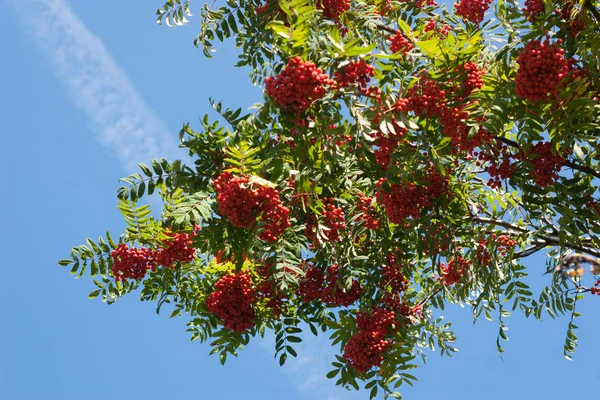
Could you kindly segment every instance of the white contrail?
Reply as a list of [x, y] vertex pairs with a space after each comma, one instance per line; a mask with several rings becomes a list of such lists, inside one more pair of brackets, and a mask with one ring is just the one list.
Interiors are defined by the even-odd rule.
[[[23, 24], [25, 32], [49, 61], [53, 72], [66, 87], [70, 96], [76, 105], [84, 111], [99, 131], [101, 142], [113, 150], [126, 169], [132, 172], [137, 169], [137, 163], [158, 157], [173, 159], [185, 157], [177, 148], [178, 144], [174, 134], [170, 134], [162, 122], [146, 104], [100, 40], [89, 31], [73, 11], [66, 0], [6, 0], [18, 23]], [[297, 345], [299, 356], [297, 360], [290, 358], [283, 372], [288, 375], [298, 390], [321, 399], [333, 400], [359, 398], [357, 393], [352, 394], [334, 386], [334, 381], [326, 379], [325, 375], [330, 368], [334, 352], [325, 338], [313, 338], [307, 329], [304, 343]], [[270, 342], [273, 348], [274, 337]]]
[[176, 133], [170, 133], [162, 122], [143, 100], [123, 71], [116, 63], [99, 38], [93, 35], [72, 10], [67, 0], [7, 0], [10, 9], [14, 14], [15, 20], [22, 24], [25, 33], [45, 56], [58, 79], [64, 84], [75, 105], [84, 111], [98, 131], [101, 142], [114, 152], [128, 172], [134, 172], [138, 162], [146, 162], [153, 158], [163, 157], [171, 160], [181, 158], [183, 153], [178, 148]]

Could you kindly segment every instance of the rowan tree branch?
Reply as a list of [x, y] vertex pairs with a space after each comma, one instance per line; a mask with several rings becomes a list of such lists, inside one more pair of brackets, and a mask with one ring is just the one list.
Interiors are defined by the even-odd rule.
[[[564, 165], [568, 167], [591, 175], [597, 178], [600, 178], [600, 172], [590, 167], [578, 164], [571, 161], [565, 160]], [[514, 148], [521, 149], [518, 143], [514, 141], [503, 137], [497, 136], [494, 138], [498, 141], [508, 145]]]
[[[538, 239], [532, 243], [535, 248], [537, 246], [542, 248], [560, 246], [561, 243], [558, 237], [542, 235], [523, 227], [517, 226], [509, 222], [497, 219], [481, 217], [476, 216], [471, 218], [472, 221], [490, 225], [500, 226], [522, 233], [529, 233], [533, 234], [535, 239]], [[564, 246], [570, 249], [591, 255], [600, 259], [600, 251], [595, 249], [572, 243], [565, 243]], [[531, 248], [520, 252], [524, 254], [519, 254], [521, 258], [526, 256], [524, 252], [534, 250]]]
[[584, 3], [585, 8], [587, 8], [592, 14], [598, 23], [599, 21], [600, 23], [600, 13], [591, 0], [586, 0]]

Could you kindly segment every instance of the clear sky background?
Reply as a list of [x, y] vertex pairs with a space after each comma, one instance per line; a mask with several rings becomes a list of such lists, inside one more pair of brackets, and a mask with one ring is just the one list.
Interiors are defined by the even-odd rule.
[[[110, 306], [86, 298], [94, 285], [87, 279], [76, 280], [55, 261], [68, 256], [69, 247], [103, 234], [108, 228], [116, 238], [125, 227], [115, 206], [119, 178], [135, 171], [133, 166], [156, 156], [178, 157], [174, 146], [182, 122], [196, 123], [210, 108], [209, 95], [232, 107], [247, 107], [261, 99], [261, 90], [250, 83], [246, 70], [234, 69], [236, 55], [232, 43], [219, 46], [214, 60], [207, 60], [191, 44], [200, 24], [197, 16], [185, 28], [171, 29], [156, 25], [154, 13], [163, 0], [0, 0], [0, 64], [1, 168], [8, 182], [2, 185], [0, 203], [4, 218], [0, 235], [1, 264], [3, 272], [0, 299], [0, 400], [156, 399], [367, 399], [368, 392], [347, 392], [325, 378], [334, 353], [325, 336], [314, 339], [310, 333], [298, 348], [299, 357], [280, 368], [273, 356], [273, 339], [256, 340], [223, 368], [216, 357], [208, 357], [209, 345], [189, 342], [185, 318], [168, 319], [168, 314], [156, 316], [153, 304], [139, 303], [134, 293]], [[418, 384], [402, 389], [406, 399], [560, 399], [573, 396], [595, 398], [600, 382], [599, 354], [600, 297], [583, 299], [579, 307], [584, 316], [578, 319], [580, 344], [573, 362], [564, 360], [562, 350], [568, 319], [546, 320], [542, 323], [516, 316], [508, 318], [510, 340], [502, 361], [496, 354], [495, 342], [498, 325], [482, 320], [473, 326], [469, 310], [450, 306], [445, 318], [455, 321], [459, 352], [453, 360], [432, 353], [428, 365], [417, 370]], [[542, 256], [529, 260], [530, 283], [537, 288], [550, 277], [541, 276], [545, 268]], [[191, 1], [193, 13], [198, 16], [201, 0]]]

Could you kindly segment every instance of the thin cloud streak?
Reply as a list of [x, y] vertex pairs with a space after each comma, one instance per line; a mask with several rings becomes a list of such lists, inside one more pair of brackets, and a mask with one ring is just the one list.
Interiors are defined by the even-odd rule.
[[[173, 159], [186, 157], [177, 150], [177, 142], [160, 120], [146, 104], [100, 40], [91, 33], [73, 11], [66, 0], [6, 0], [18, 23], [22, 24], [26, 34], [49, 61], [52, 71], [65, 86], [74, 104], [83, 110], [98, 130], [101, 142], [114, 152], [127, 170], [136, 170], [138, 162], [158, 157]], [[334, 385], [335, 381], [325, 378], [335, 353], [325, 337], [314, 338], [307, 329], [304, 342], [296, 346], [299, 354], [298, 359], [290, 358], [283, 370], [300, 392], [320, 399], [335, 400], [358, 398], [358, 394], [348, 392]], [[267, 344], [270, 352], [274, 346], [274, 335], [262, 344]]]
[[69, 95], [76, 106], [84, 111], [93, 124], [94, 129], [98, 131], [100, 142], [114, 152], [125, 168], [132, 172], [137, 169], [137, 163], [160, 157], [171, 159], [182, 158], [183, 153], [177, 150], [178, 143], [174, 134], [170, 133], [163, 123], [143, 100], [123, 71], [117, 64], [100, 39], [91, 33], [73, 11], [66, 0], [6, 0], [16, 20], [21, 23], [25, 34], [38, 48], [49, 62], [51, 69], [66, 88]]

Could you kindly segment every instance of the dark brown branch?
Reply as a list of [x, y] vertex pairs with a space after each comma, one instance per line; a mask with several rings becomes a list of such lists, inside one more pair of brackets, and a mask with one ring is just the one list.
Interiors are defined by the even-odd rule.
[[396, 34], [397, 32], [398, 31], [394, 29], [382, 24], [378, 23], [376, 23], [375, 26], [380, 30], [382, 30], [388, 32], [392, 34]]
[[527, 233], [531, 232], [528, 229], [514, 225], [509, 222], [497, 219], [482, 217], [473, 217], [471, 221], [478, 222], [485, 224], [500, 226], [517, 231], [523, 233]]
[[[598, 178], [600, 178], [600, 172], [590, 167], [582, 165], [577, 164], [571, 161], [566, 160], [564, 165], [570, 168], [589, 174]], [[498, 141], [508, 145], [514, 148], [521, 149], [518, 143], [514, 141], [507, 138], [497, 136], [494, 138]]]
[[[532, 233], [538, 240], [532, 244], [535, 246], [548, 247], [560, 246], [560, 240], [556, 237], [541, 235], [522, 227], [517, 226], [509, 222], [492, 218], [478, 217], [472, 217], [471, 221], [491, 225], [502, 226], [502, 227], [523, 233]], [[582, 246], [578, 244], [566, 243], [565, 246], [570, 249], [591, 255], [600, 259], [600, 251], [587, 247]]]
[[600, 13], [591, 0], [586, 0], [584, 3], [585, 8], [587, 8], [592, 14], [598, 23], [599, 21], [600, 23]]

